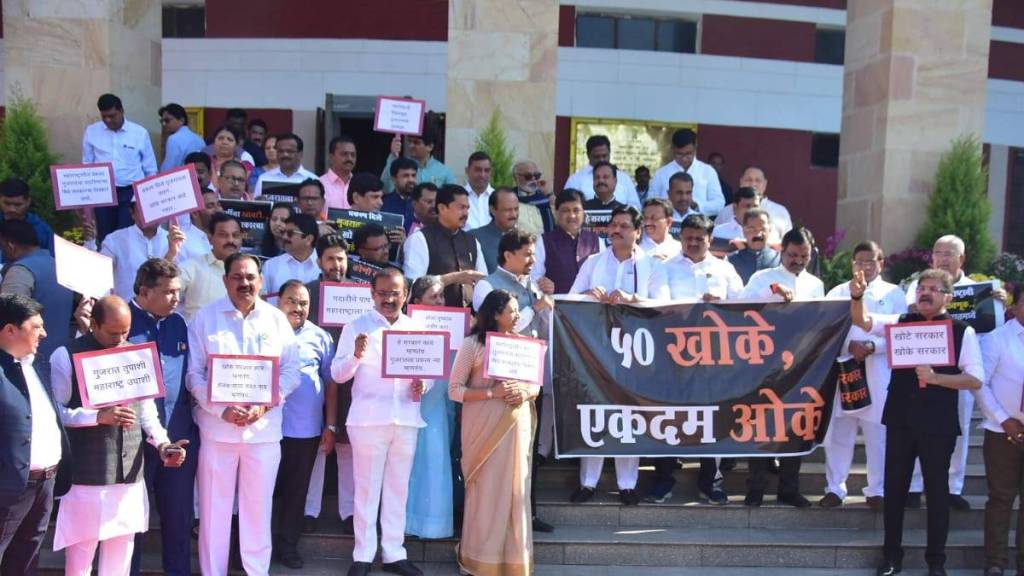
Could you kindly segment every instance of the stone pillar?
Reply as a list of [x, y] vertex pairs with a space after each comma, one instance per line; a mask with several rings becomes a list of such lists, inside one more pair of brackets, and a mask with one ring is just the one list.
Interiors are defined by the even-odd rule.
[[876, 239], [889, 254], [909, 247], [925, 218], [924, 206], [934, 184], [938, 161], [953, 139], [966, 134], [983, 135], [991, 22], [992, 0], [958, 0], [954, 2], [937, 2], [933, 0], [858, 0], [848, 3], [846, 34], [842, 128], [839, 167], [839, 198], [837, 206], [837, 225], [847, 230], [846, 242], [855, 243], [863, 239]]
[[50, 147], [65, 162], [76, 163], [81, 160], [81, 140], [85, 126], [100, 119], [95, 103], [101, 94], [108, 92], [118, 95], [122, 100], [127, 118], [146, 127], [153, 134], [154, 149], [159, 149], [159, 126], [157, 111], [161, 103], [161, 4], [159, 0], [3, 0], [4, 44], [4, 88], [8, 104], [17, 93], [34, 101], [46, 123]]
[[558, 0], [449, 0], [448, 63], [445, 161], [462, 182], [467, 157], [473, 152], [477, 133], [485, 127], [495, 109], [499, 107], [510, 145], [518, 159], [533, 159], [549, 180], [553, 177], [554, 160], [555, 108], [559, 5]]

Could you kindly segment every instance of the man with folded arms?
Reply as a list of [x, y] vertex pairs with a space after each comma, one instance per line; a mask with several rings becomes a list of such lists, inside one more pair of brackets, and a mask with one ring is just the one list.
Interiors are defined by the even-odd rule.
[[89, 576], [98, 546], [100, 550], [99, 574], [125, 574], [129, 573], [136, 533], [149, 529], [146, 485], [143, 480], [143, 431], [165, 466], [178, 467], [185, 461], [187, 440], [171, 443], [152, 399], [136, 400], [97, 410], [84, 407], [77, 375], [71, 363], [75, 354], [121, 347], [126, 344], [131, 327], [131, 311], [127, 303], [117, 296], [108, 296], [96, 301], [91, 313], [91, 331], [55, 351], [51, 358], [52, 384], [59, 411], [68, 433], [72, 453], [71, 488], [61, 499], [54, 539], [54, 550], [65, 549], [65, 574], [71, 576]]
[[377, 552], [377, 517], [380, 508], [382, 561], [384, 571], [405, 576], [420, 576], [423, 572], [409, 561], [403, 544], [409, 479], [418, 437], [418, 429], [426, 425], [420, 414], [420, 400], [431, 382], [418, 379], [381, 377], [384, 330], [414, 331], [423, 329], [418, 323], [401, 312], [407, 296], [406, 279], [397, 268], [386, 268], [375, 275], [372, 285], [373, 309], [344, 327], [331, 368], [332, 377], [337, 383], [352, 380], [352, 405], [346, 423], [354, 460], [355, 498], [353, 562], [347, 576], [366, 576]]
[[281, 455], [282, 405], [228, 405], [210, 402], [208, 358], [211, 353], [279, 358], [279, 395], [281, 402], [299, 385], [299, 352], [295, 334], [284, 313], [259, 298], [262, 283], [257, 258], [251, 255], [236, 253], [226, 258], [224, 280], [227, 296], [211, 303], [197, 312], [190, 325], [188, 387], [198, 405], [192, 411], [200, 428], [201, 450], [197, 475], [200, 517], [199, 562], [203, 575], [227, 575], [232, 512], [237, 487], [239, 523], [239, 545], [244, 569], [249, 574], [268, 575], [272, 550], [271, 527], [272, 498]]

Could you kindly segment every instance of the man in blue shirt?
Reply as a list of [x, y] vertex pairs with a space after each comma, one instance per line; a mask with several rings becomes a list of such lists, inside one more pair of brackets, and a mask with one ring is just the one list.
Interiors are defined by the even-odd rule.
[[191, 153], [201, 151], [205, 145], [203, 139], [189, 129], [187, 112], [180, 104], [171, 103], [159, 109], [160, 122], [168, 134], [165, 147], [164, 161], [160, 164], [160, 172], [185, 165], [185, 158]]
[[323, 434], [324, 390], [330, 379], [330, 365], [334, 355], [334, 342], [327, 332], [308, 321], [311, 300], [309, 290], [299, 280], [289, 280], [281, 286], [278, 307], [286, 316], [295, 333], [299, 346], [300, 372], [300, 385], [289, 395], [284, 407], [281, 447], [281, 458], [275, 492], [274, 524], [279, 528], [274, 543], [274, 554], [279, 562], [292, 569], [301, 569], [304, 563], [297, 550], [297, 545], [302, 531], [304, 506], [318, 448], [326, 453], [333, 449], [334, 434]]
[[418, 166], [415, 161], [404, 157], [393, 160], [389, 168], [394, 190], [384, 195], [381, 211], [401, 215], [405, 218], [403, 223], [407, 236], [410, 232], [410, 228], [414, 220], [414, 215], [411, 197], [414, 189], [417, 184], [417, 176]]
[[30, 224], [38, 236], [38, 246], [54, 255], [53, 241], [54, 232], [42, 218], [30, 210], [32, 205], [31, 191], [26, 181], [16, 178], [7, 178], [0, 185], [0, 223], [9, 220], [23, 220]]

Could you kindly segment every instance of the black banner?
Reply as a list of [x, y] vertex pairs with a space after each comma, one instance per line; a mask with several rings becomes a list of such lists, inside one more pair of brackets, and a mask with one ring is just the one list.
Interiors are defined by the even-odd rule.
[[224, 212], [238, 218], [241, 226], [242, 238], [242, 244], [241, 251], [247, 253], [260, 254], [264, 235], [268, 233], [267, 226], [272, 210], [273, 203], [265, 201], [249, 201], [221, 199], [220, 203]]
[[284, 203], [291, 204], [294, 208], [297, 204], [298, 191], [300, 183], [279, 182], [264, 180], [261, 189], [261, 193], [260, 200], [269, 201], [273, 203]]
[[328, 212], [327, 223], [337, 229], [344, 239], [350, 243], [350, 251], [354, 253], [354, 246], [352, 246], [354, 231], [368, 223], [374, 223], [380, 225], [388, 232], [399, 229], [404, 230], [404, 216], [385, 212], [369, 212], [346, 209], [338, 209], [330, 208]]
[[990, 332], [998, 326], [997, 321], [996, 303], [993, 297], [993, 287], [989, 282], [958, 286], [954, 286], [953, 290], [954, 294], [952, 302], [947, 306], [947, 310], [952, 318], [963, 321], [972, 326], [978, 334]]
[[383, 267], [360, 259], [355, 256], [350, 256], [348, 262], [347, 277], [351, 280], [358, 283], [372, 284], [373, 279], [377, 272], [383, 269]]
[[749, 456], [808, 453], [826, 435], [837, 379], [836, 358], [850, 326], [848, 301], [818, 301], [785, 303], [733, 303], [612, 306], [594, 302], [559, 298], [554, 315], [552, 347], [557, 451], [560, 457], [599, 456]]

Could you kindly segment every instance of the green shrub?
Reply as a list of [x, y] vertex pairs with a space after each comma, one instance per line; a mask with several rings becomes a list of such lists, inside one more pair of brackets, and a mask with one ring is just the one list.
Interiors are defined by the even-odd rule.
[[512, 175], [512, 169], [515, 161], [514, 152], [509, 145], [505, 131], [502, 125], [500, 109], [496, 107], [487, 125], [478, 135], [476, 141], [476, 150], [486, 152], [492, 160], [491, 183], [493, 187], [506, 186], [514, 186], [514, 181]]

